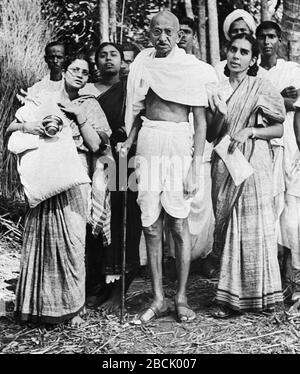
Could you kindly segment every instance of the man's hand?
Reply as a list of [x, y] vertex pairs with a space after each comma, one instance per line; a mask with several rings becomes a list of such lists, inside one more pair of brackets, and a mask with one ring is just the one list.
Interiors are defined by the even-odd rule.
[[120, 156], [124, 158], [126, 157], [132, 145], [131, 141], [130, 141], [127, 139], [126, 141], [122, 143], [123, 142], [117, 143], [117, 144], [115, 148], [116, 152], [119, 153]]
[[184, 197], [185, 199], [192, 198], [196, 195], [199, 190], [200, 186], [200, 179], [199, 172], [197, 174], [192, 166], [191, 166], [189, 170], [186, 178], [183, 184], [183, 191]]
[[293, 86], [289, 86], [285, 88], [281, 91], [281, 95], [285, 98], [287, 98], [296, 99], [297, 97], [297, 91], [295, 87]]
[[35, 135], [44, 135], [44, 128], [41, 122], [42, 121], [36, 121], [32, 122], [26, 122], [22, 124], [24, 133], [29, 133]]
[[245, 128], [234, 134], [231, 138], [231, 142], [228, 148], [228, 153], [231, 154], [234, 152], [237, 146], [242, 144], [244, 143], [251, 137], [252, 133], [252, 129], [250, 128]]

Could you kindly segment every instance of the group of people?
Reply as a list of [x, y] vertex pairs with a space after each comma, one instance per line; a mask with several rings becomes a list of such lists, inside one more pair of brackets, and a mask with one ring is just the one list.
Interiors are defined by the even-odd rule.
[[[150, 24], [150, 39], [153, 47], [127, 54], [134, 60], [125, 62], [123, 50], [113, 42], [102, 43], [91, 57], [81, 54], [66, 56], [64, 45], [58, 42], [47, 44], [45, 58], [51, 74], [27, 90], [26, 100], [33, 101], [38, 105], [54, 97], [60, 110], [65, 126], [69, 126], [80, 158], [93, 183], [75, 186], [48, 199], [28, 211], [25, 223], [20, 275], [16, 292], [15, 315], [22, 321], [53, 323], [71, 320], [73, 325], [79, 325], [86, 306], [101, 307], [108, 312], [118, 310], [121, 301], [122, 265], [124, 245], [126, 258], [125, 290], [129, 287], [139, 268], [142, 249], [140, 243], [142, 230], [144, 235], [153, 291], [153, 301], [133, 320], [137, 324], [143, 324], [170, 312], [163, 288], [163, 257], [166, 250], [176, 264], [177, 290], [173, 301], [178, 322], [188, 322], [196, 319], [196, 314], [187, 301], [187, 286], [191, 261], [198, 257], [215, 259], [219, 273], [213, 315], [219, 319], [250, 311], [273, 311], [276, 304], [283, 302], [281, 277], [278, 256], [284, 247], [291, 252], [294, 283], [292, 311], [297, 312], [300, 305], [300, 256], [298, 234], [300, 225], [298, 181], [300, 156], [298, 147], [300, 140], [300, 65], [279, 58], [281, 27], [273, 21], [262, 22], [257, 28], [252, 16], [244, 10], [234, 10], [224, 21], [224, 35], [228, 40], [227, 59], [214, 67], [193, 56], [195, 28], [191, 19], [181, 20], [169, 11], [161, 11], [152, 18]], [[105, 199], [97, 203], [97, 169], [94, 162], [104, 155], [114, 162], [114, 188], [105, 187]], [[23, 122], [17, 119], [7, 129], [8, 134], [17, 131], [43, 136], [44, 130], [41, 121]], [[236, 169], [237, 160], [245, 165], [245, 170]], [[97, 217], [95, 226], [90, 224], [90, 214]]]

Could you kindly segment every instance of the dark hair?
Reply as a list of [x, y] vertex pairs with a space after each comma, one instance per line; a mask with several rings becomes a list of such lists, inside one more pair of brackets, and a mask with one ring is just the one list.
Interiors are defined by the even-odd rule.
[[57, 41], [53, 41], [49, 43], [48, 43], [45, 48], [45, 54], [46, 56], [48, 52], [51, 47], [57, 46], [61, 46], [63, 47], [65, 52], [66, 52], [66, 48], [64, 44], [61, 42]]
[[196, 25], [193, 19], [189, 18], [190, 17], [186, 17], [184, 18], [179, 21], [180, 25], [186, 25], [190, 28], [191, 28], [194, 34], [196, 33]]
[[[252, 58], [253, 57], [254, 57], [258, 58], [259, 52], [258, 45], [256, 40], [251, 34], [241, 33], [243, 34], [238, 34], [232, 37], [228, 44], [227, 50], [229, 50], [232, 45], [233, 42], [238, 39], [244, 39], [248, 40], [251, 45]], [[247, 72], [248, 76], [256, 76], [258, 71], [258, 66], [256, 61], [254, 65], [250, 66]], [[229, 77], [230, 75], [230, 71], [226, 63], [224, 70], [224, 72], [225, 76]]]
[[128, 51], [132, 51], [134, 53], [134, 57], [138, 56], [137, 55], [142, 49], [137, 45], [136, 44], [129, 41], [130, 42], [126, 42], [122, 44], [122, 48], [123, 52]]
[[276, 22], [270, 21], [262, 21], [258, 26], [256, 30], [256, 36], [257, 38], [262, 30], [271, 29], [275, 30], [277, 35], [279, 39], [281, 39], [282, 33], [281, 27]]
[[119, 53], [122, 61], [124, 61], [124, 56], [123, 51], [121, 46], [112, 42], [103, 42], [97, 47], [95, 55], [95, 60], [97, 64], [97, 62], [98, 58], [101, 51], [101, 50], [107, 46], [113, 46]]
[[92, 65], [89, 58], [88, 57], [86, 53], [82, 52], [78, 52], [76, 53], [70, 54], [66, 57], [64, 65], [64, 69], [67, 70], [67, 69], [73, 61], [77, 60], [77, 59], [81, 60], [85, 60], [88, 64], [89, 71], [91, 72], [92, 70]]

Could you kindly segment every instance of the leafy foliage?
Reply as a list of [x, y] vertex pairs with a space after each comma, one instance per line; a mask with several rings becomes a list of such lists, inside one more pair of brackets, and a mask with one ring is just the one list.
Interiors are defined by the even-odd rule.
[[50, 23], [57, 31], [57, 38], [72, 49], [80, 50], [96, 43], [98, 34], [96, 30], [98, 25], [97, 20], [97, 1], [95, 0], [86, 1], [76, 0], [71, 1], [55, 0], [43, 0], [42, 5], [42, 12], [44, 16], [50, 19]]
[[50, 40], [53, 33], [47, 21], [41, 15], [40, 11], [41, 7], [41, 0], [2, 0], [0, 10], [0, 64], [1, 68], [0, 75], [0, 134], [1, 164], [0, 187], [2, 196], [16, 200], [23, 197], [16, 166], [15, 157], [12, 153], [7, 151], [5, 134], [7, 126], [14, 119], [14, 115], [19, 105], [16, 95], [21, 88], [25, 89], [44, 76], [46, 69], [46, 65], [44, 61], [44, 50], [45, 46]]

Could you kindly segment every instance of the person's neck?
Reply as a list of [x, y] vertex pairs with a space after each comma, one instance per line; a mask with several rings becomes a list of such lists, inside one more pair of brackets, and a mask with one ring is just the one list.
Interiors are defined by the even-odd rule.
[[62, 95], [66, 98], [72, 101], [73, 100], [79, 97], [79, 90], [71, 87], [69, 87], [65, 85], [64, 88], [63, 92], [62, 90]]
[[62, 72], [60, 71], [61, 72], [56, 72], [50, 71], [50, 80], [53, 81], [60, 81], [62, 78]]
[[190, 48], [185, 49], [186, 54], [188, 54], [192, 55], [193, 53], [193, 48], [192, 47]]
[[261, 56], [261, 61], [260, 66], [267, 70], [271, 69], [272, 67], [276, 66], [278, 57], [277, 57], [276, 53], [275, 55], [267, 56]]
[[120, 75], [118, 74], [114, 74], [116, 75], [103, 75], [100, 80], [101, 81], [96, 82], [95, 85], [97, 88], [97, 85], [100, 86], [102, 85], [110, 87], [119, 82], [120, 80]]
[[229, 79], [229, 81], [232, 87], [235, 88], [237, 87], [246, 76], [247, 75], [247, 71], [244, 71], [246, 72], [231, 73]]

